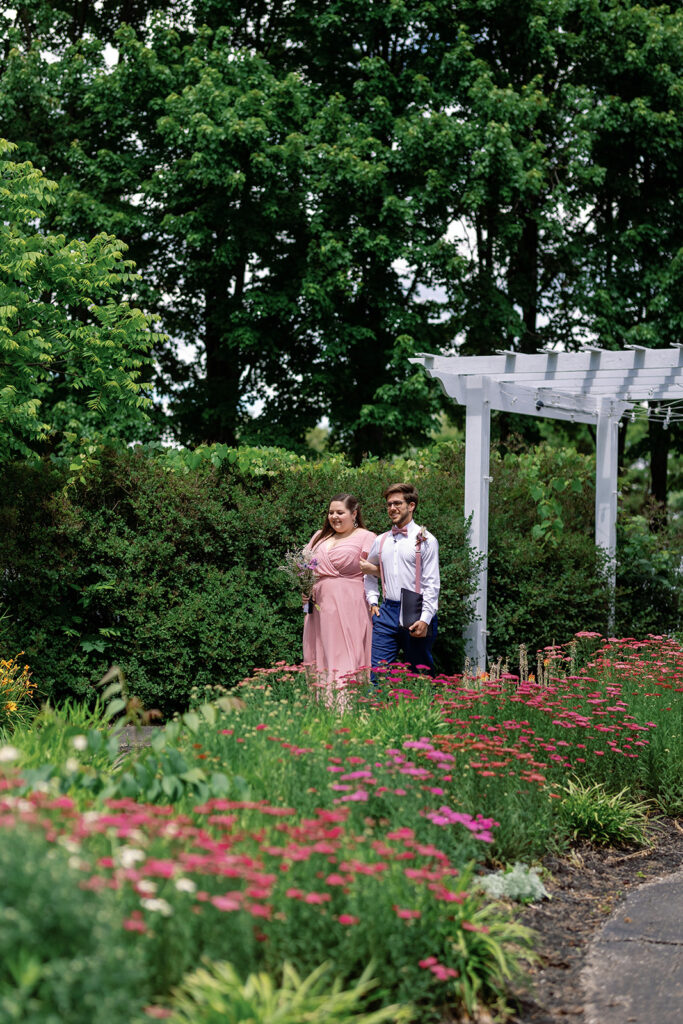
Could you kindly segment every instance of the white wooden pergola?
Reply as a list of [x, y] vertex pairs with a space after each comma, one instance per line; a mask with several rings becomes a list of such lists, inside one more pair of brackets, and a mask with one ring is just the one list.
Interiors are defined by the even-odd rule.
[[[467, 652], [473, 664], [484, 671], [486, 667], [489, 483], [490, 414], [493, 410], [595, 424], [597, 443], [596, 462], [595, 541], [607, 554], [614, 588], [616, 565], [617, 474], [618, 462], [618, 427], [621, 417], [643, 403], [677, 403], [683, 401], [683, 346], [656, 350], [635, 345], [615, 352], [588, 346], [578, 352], [551, 352], [524, 354], [508, 351], [489, 356], [441, 356], [421, 353], [410, 361], [424, 366], [427, 375], [439, 381], [446, 395], [466, 408], [465, 517], [471, 517], [470, 544], [483, 555], [476, 600], [476, 618], [467, 630]], [[674, 405], [668, 404], [666, 414], [660, 416], [668, 426]]]

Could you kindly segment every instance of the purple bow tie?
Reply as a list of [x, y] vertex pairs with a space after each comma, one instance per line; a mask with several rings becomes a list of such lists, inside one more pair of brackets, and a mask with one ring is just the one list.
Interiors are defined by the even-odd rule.
[[393, 524], [391, 530], [392, 536], [402, 535], [407, 536], [408, 531], [407, 526], [399, 527]]

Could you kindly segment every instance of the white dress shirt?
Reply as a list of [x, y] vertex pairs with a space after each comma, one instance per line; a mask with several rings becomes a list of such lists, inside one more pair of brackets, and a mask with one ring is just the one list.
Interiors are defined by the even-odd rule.
[[[402, 588], [415, 590], [416, 574], [416, 539], [421, 528], [412, 519], [407, 525], [407, 535], [390, 533], [377, 536], [370, 550], [367, 560], [379, 566], [379, 554], [382, 537], [386, 537], [382, 549], [382, 568], [385, 590], [384, 599], [399, 601]], [[438, 608], [438, 596], [440, 588], [440, 579], [438, 553], [438, 541], [429, 531], [425, 531], [426, 537], [421, 543], [421, 583], [420, 590], [423, 596], [423, 608], [420, 619], [429, 624]], [[379, 580], [369, 575], [364, 577], [366, 595], [369, 605], [378, 605], [379, 593]]]

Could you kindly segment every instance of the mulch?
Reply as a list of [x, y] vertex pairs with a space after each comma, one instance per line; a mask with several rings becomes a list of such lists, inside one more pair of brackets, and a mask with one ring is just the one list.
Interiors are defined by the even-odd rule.
[[543, 881], [552, 898], [524, 908], [519, 919], [536, 932], [539, 963], [531, 970], [531, 989], [515, 993], [517, 1008], [510, 1024], [561, 1024], [566, 1021], [580, 1024], [584, 1019], [581, 975], [589, 945], [619, 902], [639, 885], [675, 872], [683, 865], [683, 819], [661, 818], [651, 823], [649, 837], [652, 845], [643, 849], [604, 850], [587, 845], [578, 845], [567, 857], [548, 856], [543, 862], [551, 877]]

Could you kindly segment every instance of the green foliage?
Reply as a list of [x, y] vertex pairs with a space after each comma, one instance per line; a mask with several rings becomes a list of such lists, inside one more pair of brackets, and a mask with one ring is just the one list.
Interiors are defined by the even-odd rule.
[[395, 1024], [412, 1020], [411, 1008], [391, 1005], [374, 1012], [362, 1012], [360, 1008], [376, 983], [372, 981], [372, 966], [368, 967], [352, 987], [344, 987], [340, 979], [329, 979], [329, 965], [323, 965], [302, 979], [289, 962], [283, 965], [282, 980], [279, 986], [267, 973], [251, 974], [243, 982], [229, 962], [209, 963], [185, 978], [181, 986], [174, 992], [169, 1020], [173, 1024], [298, 1024], [304, 1021], [317, 1024], [379, 1024], [390, 1021]]
[[14, 145], [0, 139], [0, 423], [0, 462], [32, 455], [48, 446], [77, 456], [81, 444], [86, 450], [73, 459], [70, 469], [81, 473], [85, 458], [94, 454], [93, 440], [134, 438], [146, 421], [142, 408], [149, 402], [142, 393], [140, 379], [148, 364], [148, 353], [153, 340], [148, 318], [140, 310], [118, 301], [118, 294], [134, 279], [132, 262], [121, 257], [126, 245], [104, 232], [87, 242], [43, 232], [39, 226], [58, 186], [29, 163], [16, 163]]
[[643, 516], [638, 515], [631, 518], [622, 517], [618, 525], [617, 560], [616, 630], [619, 635], [641, 636], [656, 632], [669, 633], [683, 621], [683, 587], [681, 581], [681, 567], [683, 563], [683, 538], [678, 534], [675, 521], [669, 530], [653, 531]]
[[560, 802], [558, 815], [561, 823], [570, 833], [574, 840], [581, 839], [597, 845], [612, 845], [616, 846], [632, 844], [643, 845], [645, 841], [645, 828], [647, 821], [647, 803], [633, 800], [628, 789], [624, 789], [617, 793], [609, 792], [602, 783], [588, 784], [578, 779], [569, 781], [561, 790], [565, 794]]
[[106, 452], [86, 485], [63, 492], [59, 475], [17, 465], [7, 474], [10, 498], [0, 512], [4, 533], [1, 561], [7, 571], [0, 586], [13, 610], [13, 632], [33, 637], [27, 651], [40, 692], [59, 700], [70, 694], [85, 696], [113, 661], [122, 668], [132, 692], [146, 708], [184, 709], [192, 686], [233, 685], [257, 667], [280, 659], [301, 660], [301, 605], [279, 570], [285, 551], [306, 542], [322, 522], [331, 493], [351, 489], [361, 498], [368, 524], [379, 531], [386, 527], [381, 491], [398, 474], [417, 473], [425, 522], [440, 539], [443, 576], [441, 615], [449, 625], [439, 646], [444, 666], [462, 661], [462, 629], [469, 615], [468, 601], [472, 588], [472, 569], [465, 541], [459, 474], [451, 476], [463, 457], [453, 450], [433, 465], [369, 463], [354, 471], [338, 457], [312, 464], [273, 450], [215, 452], [209, 449], [182, 457], [160, 456], [139, 449], [134, 452]]
[[[122, 668], [132, 693], [146, 709], [186, 710], [192, 687], [233, 686], [256, 668], [281, 660], [296, 664], [301, 658], [301, 611], [299, 598], [278, 570], [286, 551], [303, 545], [321, 525], [330, 495], [347, 489], [359, 497], [368, 526], [380, 533], [387, 526], [381, 491], [399, 478], [414, 480], [421, 496], [416, 518], [439, 538], [441, 563], [440, 630], [435, 652], [440, 671], [460, 671], [464, 661], [463, 629], [470, 618], [475, 569], [462, 516], [463, 447], [449, 441], [391, 462], [370, 459], [354, 469], [339, 455], [312, 461], [275, 448], [230, 448], [220, 444], [191, 450], [161, 449], [157, 444], [126, 451], [105, 451], [87, 471], [87, 483], [64, 490], [65, 476], [48, 464], [7, 466], [0, 508], [0, 602], [13, 612], [5, 621], [5, 650], [24, 649], [40, 693], [59, 701], [70, 695], [91, 699], [94, 685], [113, 663]], [[562, 643], [582, 629], [606, 630], [609, 593], [593, 538], [593, 463], [589, 457], [543, 445], [533, 455], [492, 457], [489, 577], [489, 657], [495, 661], [500, 655], [516, 667], [519, 643], [525, 643], [532, 654], [551, 640]], [[625, 521], [618, 570], [617, 619], [626, 633], [670, 630], [681, 619], [676, 548], [666, 530], [652, 535], [639, 520]]]
[[123, 915], [116, 893], [108, 889], [97, 891], [79, 886], [83, 874], [69, 862], [78, 846], [51, 842], [40, 830], [0, 827], [0, 1017], [8, 1024], [59, 1024], [67, 1020], [72, 1024], [129, 1024], [145, 1003], [146, 986], [143, 966], [131, 950], [132, 943], [122, 927]]
[[582, 629], [602, 629], [608, 614], [608, 591], [604, 581], [601, 555], [594, 544], [594, 460], [569, 449], [556, 449], [543, 443], [533, 453], [513, 454], [492, 458], [492, 482], [490, 495], [488, 604], [488, 651], [491, 662], [502, 656], [514, 670], [520, 642], [526, 643], [532, 652], [544, 646], [551, 639], [561, 644]]
[[[27, 770], [26, 782], [29, 787], [52, 778], [66, 779], [82, 772], [87, 775], [96, 772], [108, 773], [119, 755], [119, 734], [114, 730], [107, 732], [108, 723], [102, 705], [97, 702], [92, 710], [80, 702], [66, 700], [58, 710], [45, 703], [35, 718], [16, 727], [12, 734], [11, 742], [20, 752], [19, 760], [23, 769]], [[61, 792], [67, 792], [69, 782], [62, 782]]]
[[[85, 5], [29, 0], [2, 13], [8, 43], [0, 59], [0, 119], [14, 128], [24, 156], [53, 170], [63, 184], [51, 216], [57, 230], [83, 237], [110, 230], [126, 240], [146, 279], [134, 285], [144, 307], [157, 310], [173, 342], [158, 340], [158, 389], [170, 396], [172, 430], [188, 443], [210, 440], [302, 444], [306, 431], [328, 414], [332, 438], [359, 460], [364, 452], [384, 455], [425, 439], [441, 398], [406, 360], [418, 349], [440, 350], [458, 338], [472, 354], [503, 348], [575, 347], [590, 337], [613, 349], [628, 342], [655, 346], [677, 341], [681, 333], [681, 226], [677, 203], [682, 164], [683, 20], [679, 6], [628, 0], [526, 0], [512, 7], [508, 0], [413, 0], [383, 5], [337, 0], [311, 6], [263, 2], [256, 8], [223, 0]], [[175, 338], [198, 347], [198, 358], [189, 364], [177, 357]], [[253, 420], [245, 410], [255, 398], [265, 405]]]

